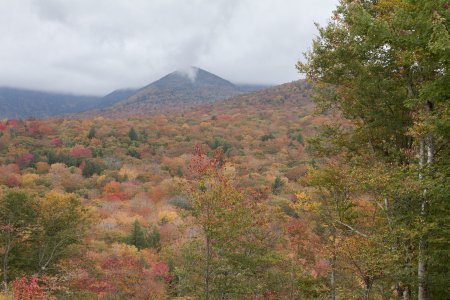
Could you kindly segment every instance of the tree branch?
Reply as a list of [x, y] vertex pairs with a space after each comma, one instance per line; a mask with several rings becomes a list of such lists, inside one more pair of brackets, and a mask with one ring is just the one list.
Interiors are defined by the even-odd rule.
[[368, 238], [368, 235], [365, 234], [356, 229], [349, 225], [338, 220], [336, 220], [337, 223], [344, 226], [352, 231], [357, 234], [362, 236], [366, 238]]

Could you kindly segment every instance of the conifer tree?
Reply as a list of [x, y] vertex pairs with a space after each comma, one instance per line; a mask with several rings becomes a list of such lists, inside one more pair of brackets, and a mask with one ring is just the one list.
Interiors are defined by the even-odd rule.
[[133, 227], [130, 235], [128, 238], [128, 243], [135, 246], [138, 250], [140, 250], [146, 247], [146, 242], [144, 232], [138, 220], [134, 220]]
[[92, 126], [89, 131], [88, 134], [88, 139], [91, 139], [95, 137], [96, 135], [96, 130], [94, 126]]
[[129, 137], [131, 141], [135, 141], [138, 140], [138, 135], [134, 128], [135, 127], [131, 127], [128, 133], [128, 137]]
[[281, 178], [280, 176], [277, 176], [274, 181], [272, 185], [272, 193], [276, 195], [281, 193], [281, 191], [284, 185], [284, 183]]
[[146, 236], [146, 242], [145, 240], [146, 247], [151, 248], [158, 250], [159, 250], [161, 246], [160, 243], [160, 233], [156, 227], [152, 227], [152, 230], [147, 233]]

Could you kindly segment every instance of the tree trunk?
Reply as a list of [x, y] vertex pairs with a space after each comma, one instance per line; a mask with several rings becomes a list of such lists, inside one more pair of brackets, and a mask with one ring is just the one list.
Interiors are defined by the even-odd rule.
[[6, 249], [5, 254], [3, 261], [3, 287], [5, 292], [7, 292], [8, 288], [7, 282], [8, 280], [8, 255], [7, 250]]
[[369, 280], [366, 280], [365, 285], [364, 297], [363, 298], [364, 300], [368, 300], [370, 299], [370, 295], [372, 284], [373, 283]]
[[[426, 280], [427, 274], [426, 247], [427, 249], [426, 232], [420, 236], [419, 241], [418, 268], [418, 300], [428, 300], [428, 296]], [[428, 170], [432, 166], [434, 158], [434, 152], [433, 139], [431, 134], [426, 135], [426, 140], [422, 138], [420, 142], [420, 159], [419, 163], [421, 170], [420, 178], [423, 179], [423, 167], [425, 167], [425, 159]], [[425, 188], [421, 207], [421, 217], [425, 219], [427, 212], [427, 199], [426, 190]], [[428, 106], [429, 110], [431, 110], [431, 105]]]
[[206, 238], [206, 262], [205, 279], [204, 277], [205, 285], [205, 292], [204, 290], [205, 296], [205, 300], [209, 300], [209, 290], [210, 264], [210, 240], [208, 236]]
[[292, 259], [290, 262], [291, 266], [290, 279], [290, 292], [289, 299], [292, 300], [294, 299], [294, 280], [295, 282], [294, 275], [295, 274], [294, 263]]
[[336, 300], [336, 230], [333, 226], [331, 229], [332, 237], [332, 248], [331, 267], [330, 281], [331, 293], [331, 300]]
[[[404, 247], [404, 261], [405, 275], [408, 277], [412, 277], [413, 275], [411, 261], [411, 247], [410, 242], [409, 240], [405, 242]], [[406, 283], [400, 283], [400, 292], [399, 296], [403, 296], [402, 297], [403, 300], [410, 300], [411, 298], [411, 289], [410, 285], [407, 281]]]
[[408, 285], [404, 287], [402, 295], [403, 296], [403, 300], [410, 300], [411, 298], [410, 288]]
[[336, 300], [336, 282], [335, 265], [336, 257], [334, 253], [333, 254], [331, 261], [331, 273], [330, 277], [331, 293], [331, 300]]
[[418, 270], [418, 300], [428, 300], [426, 281], [426, 272], [427, 274], [426, 265], [426, 257], [425, 259], [426, 244], [425, 237], [421, 236], [419, 242], [419, 249]]
[[[418, 300], [426, 300], [425, 283], [424, 283], [426, 268], [425, 270], [424, 251], [424, 238], [422, 234], [419, 239], [418, 267]], [[419, 153], [419, 166], [420, 168], [419, 179], [423, 179], [423, 174], [425, 163], [425, 139], [421, 137], [419, 148], [420, 146]], [[426, 190], [424, 190], [422, 203], [421, 204], [421, 216], [424, 217], [425, 215], [425, 204]]]
[[5, 250], [3, 261], [3, 283], [4, 291], [7, 292], [8, 290], [8, 270], [9, 256], [9, 252], [11, 248], [11, 234], [9, 231], [8, 234], [6, 241]]

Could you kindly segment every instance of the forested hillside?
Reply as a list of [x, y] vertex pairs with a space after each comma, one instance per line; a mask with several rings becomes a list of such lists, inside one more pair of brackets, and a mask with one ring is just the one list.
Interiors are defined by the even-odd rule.
[[[189, 93], [185, 102], [181, 91], [194, 82], [173, 73], [163, 80], [176, 97], [169, 107], [158, 106], [168, 100], [157, 93], [167, 87], [161, 83], [140, 90], [142, 98], [132, 96], [112, 109], [72, 115], [68, 118], [26, 119], [5, 119], [0, 121], [0, 246], [2, 297], [17, 299], [401, 299], [450, 299], [450, 163], [449, 159], [450, 57], [450, 3], [446, 1], [385, 0], [381, 1], [341, 1], [328, 24], [320, 28], [310, 50], [296, 68], [308, 78], [223, 100], [212, 99], [210, 85], [220, 84], [224, 89], [233, 88], [232, 84], [211, 74], [198, 73], [205, 99]], [[113, 102], [133, 91], [112, 95]]]
[[186, 70], [179, 71], [175, 71], [144, 87], [128, 95], [120, 101], [116, 101], [113, 105], [99, 107], [103, 109], [92, 110], [85, 112], [81, 117], [90, 118], [97, 116], [125, 118], [123, 117], [145, 117], [149, 115], [153, 115], [183, 111], [190, 107], [196, 107], [200, 105], [213, 103], [219, 100], [227, 99], [240, 94], [248, 93], [254, 91], [262, 90], [268, 87], [263, 85], [236, 85], [218, 76], [199, 68], [191, 67]]
[[[3, 274], [16, 293], [27, 287], [37, 294], [56, 295], [114, 296], [140, 299], [203, 295], [203, 264], [208, 262], [211, 274], [209, 281], [211, 299], [225, 293], [235, 298], [255, 293], [262, 295], [319, 295], [323, 293], [327, 262], [322, 252], [308, 246], [318, 242], [318, 236], [312, 231], [301, 237], [295, 233], [300, 228], [307, 228], [307, 219], [301, 219], [292, 204], [300, 187], [297, 181], [314, 162], [305, 153], [305, 138], [314, 135], [316, 127], [332, 117], [311, 116], [313, 106], [308, 97], [309, 87], [300, 81], [179, 114], [160, 115], [145, 119], [13, 120], [2, 123], [0, 140], [1, 168], [3, 240], [9, 249], [2, 257], [8, 262]], [[211, 242], [210, 255], [205, 257], [203, 245], [205, 229]], [[203, 183], [214, 189], [203, 194], [193, 192]], [[306, 257], [296, 256], [301, 244]], [[304, 280], [308, 283], [306, 290], [298, 284]], [[203, 202], [211, 201], [206, 212]]]
[[64, 114], [81, 112], [96, 107], [96, 103], [101, 99], [99, 97], [91, 96], [83, 96], [59, 93], [54, 93], [20, 89], [14, 88], [0, 87], [0, 118], [30, 118], [28, 117], [43, 118]]
[[82, 113], [87, 117], [104, 116], [138, 117], [147, 116], [151, 114], [159, 114], [167, 111], [182, 110], [190, 106], [195, 106], [229, 98], [241, 94], [262, 90], [269, 87], [265, 85], [234, 84], [211, 73], [195, 67], [182, 71], [175, 71], [141, 88], [132, 88], [116, 90], [102, 97], [96, 96], [87, 96], [4, 87], [0, 87], [0, 118], [43, 118]]

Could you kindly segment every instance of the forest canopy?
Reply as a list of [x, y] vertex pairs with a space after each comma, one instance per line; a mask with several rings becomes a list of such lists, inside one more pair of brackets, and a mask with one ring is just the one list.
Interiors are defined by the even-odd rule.
[[361, 1], [341, 0], [326, 26], [318, 26], [319, 33], [297, 68], [306, 79], [221, 101], [176, 110], [143, 118], [121, 117], [119, 109], [113, 118], [102, 117], [0, 120], [0, 248], [2, 296], [20, 299], [407, 299], [449, 299], [450, 200], [449, 163], [450, 36], [449, 27], [450, 2], [441, 0], [395, 0]]

